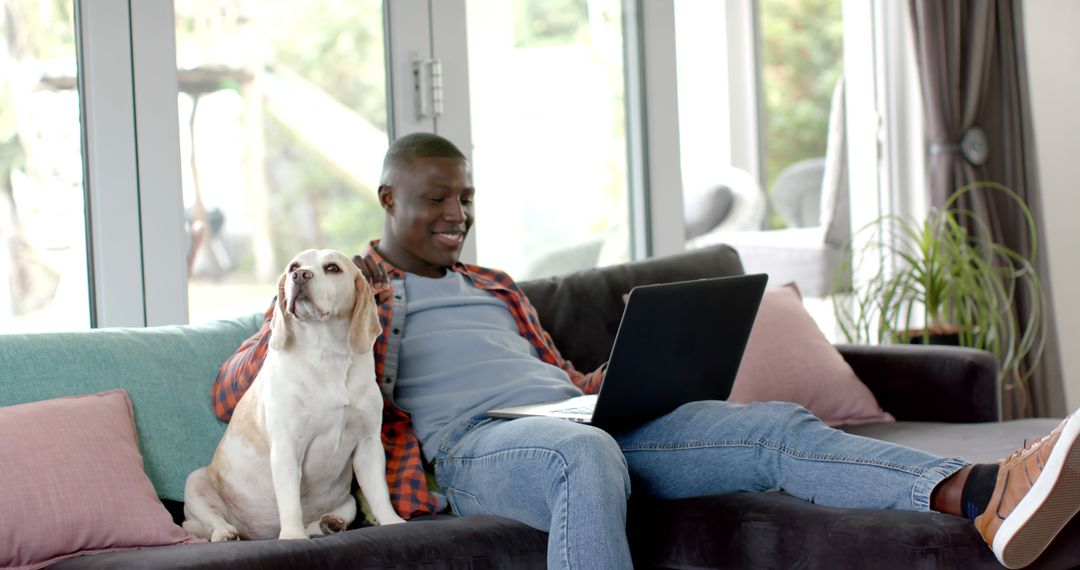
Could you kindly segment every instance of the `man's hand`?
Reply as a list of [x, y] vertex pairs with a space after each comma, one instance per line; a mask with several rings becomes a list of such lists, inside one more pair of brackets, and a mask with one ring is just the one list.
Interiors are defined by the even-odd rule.
[[376, 302], [380, 304], [387, 300], [392, 293], [392, 288], [389, 283], [387, 275], [380, 265], [371, 257], [362, 257], [358, 255], [353, 255], [352, 261], [368, 281], [375, 296]]

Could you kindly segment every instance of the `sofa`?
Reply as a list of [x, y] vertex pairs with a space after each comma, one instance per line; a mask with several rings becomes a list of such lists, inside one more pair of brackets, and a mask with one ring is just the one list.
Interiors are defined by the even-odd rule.
[[[207, 463], [225, 427], [210, 410], [209, 390], [220, 363], [260, 326], [261, 314], [203, 324], [78, 332], [0, 335], [0, 430], [13, 411], [33, 411], [46, 404], [80, 402], [64, 396], [105, 393], [114, 400], [129, 398], [141, 469], [154, 504], [148, 516], [177, 532], [162, 544], [140, 544], [111, 536], [112, 543], [92, 544], [84, 529], [109, 527], [124, 517], [110, 511], [128, 491], [106, 487], [112, 497], [97, 505], [85, 505], [104, 491], [67, 493], [81, 474], [93, 471], [96, 451], [77, 461], [64, 454], [57, 469], [39, 468], [34, 474], [17, 473], [30, 454], [0, 458], [0, 486], [6, 478], [22, 482], [0, 487], [0, 567], [11, 553], [31, 547], [21, 540], [23, 514], [2, 508], [13, 497], [63, 497], [50, 523], [54, 543], [71, 539], [73, 547], [56, 551], [55, 568], [420, 568], [545, 568], [546, 533], [498, 516], [456, 517], [446, 513], [416, 518], [404, 525], [373, 527], [358, 523], [343, 533], [306, 541], [269, 540], [221, 543], [192, 543], [174, 524], [182, 520], [183, 483], [188, 472]], [[1001, 568], [969, 521], [944, 514], [837, 508], [808, 503], [778, 490], [665, 500], [631, 494], [627, 529], [636, 568]], [[891, 420], [840, 426], [853, 433], [915, 445], [939, 453], [989, 462], [1023, 444], [1023, 438], [1042, 435], [1058, 423], [1050, 418], [999, 422], [995, 365], [988, 353], [958, 348], [911, 346], [841, 346], [834, 349]], [[604, 361], [613, 341], [626, 291], [634, 285], [738, 274], [743, 270], [735, 250], [719, 245], [675, 255], [521, 283], [557, 344], [579, 369], [589, 370]], [[1035, 566], [1039, 568], [1080, 567], [1080, 521], [1073, 520]], [[62, 445], [91, 446], [99, 428], [85, 428], [89, 443], [71, 443], [69, 436], [37, 442], [62, 427], [17, 435], [0, 431], [0, 450], [20, 449], [47, 450]], [[38, 413], [45, 426], [84, 422], [72, 412]], [[105, 482], [119, 487], [120, 474]]]

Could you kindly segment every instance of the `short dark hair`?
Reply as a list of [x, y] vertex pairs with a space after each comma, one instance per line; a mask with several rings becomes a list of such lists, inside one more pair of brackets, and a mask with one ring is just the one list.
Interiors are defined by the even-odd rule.
[[436, 134], [419, 132], [405, 135], [395, 140], [385, 154], [380, 184], [389, 185], [389, 177], [394, 169], [408, 167], [416, 158], [450, 158], [467, 160], [464, 154], [450, 141]]

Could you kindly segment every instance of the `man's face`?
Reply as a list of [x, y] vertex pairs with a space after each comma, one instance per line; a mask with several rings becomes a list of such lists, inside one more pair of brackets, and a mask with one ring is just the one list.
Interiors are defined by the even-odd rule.
[[473, 222], [473, 188], [467, 160], [439, 157], [416, 158], [409, 166], [395, 169], [388, 185], [381, 186], [379, 190], [380, 201], [388, 215], [379, 249], [389, 261], [402, 270], [422, 275], [441, 276], [444, 268], [458, 261], [464, 240]]

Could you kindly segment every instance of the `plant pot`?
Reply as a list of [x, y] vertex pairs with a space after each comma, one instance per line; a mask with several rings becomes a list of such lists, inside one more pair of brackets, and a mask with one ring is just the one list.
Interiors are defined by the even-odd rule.
[[903, 342], [915, 345], [923, 344], [947, 346], [960, 346], [960, 336], [958, 327], [935, 327], [937, 328], [912, 330], [898, 335], [899, 339]]

